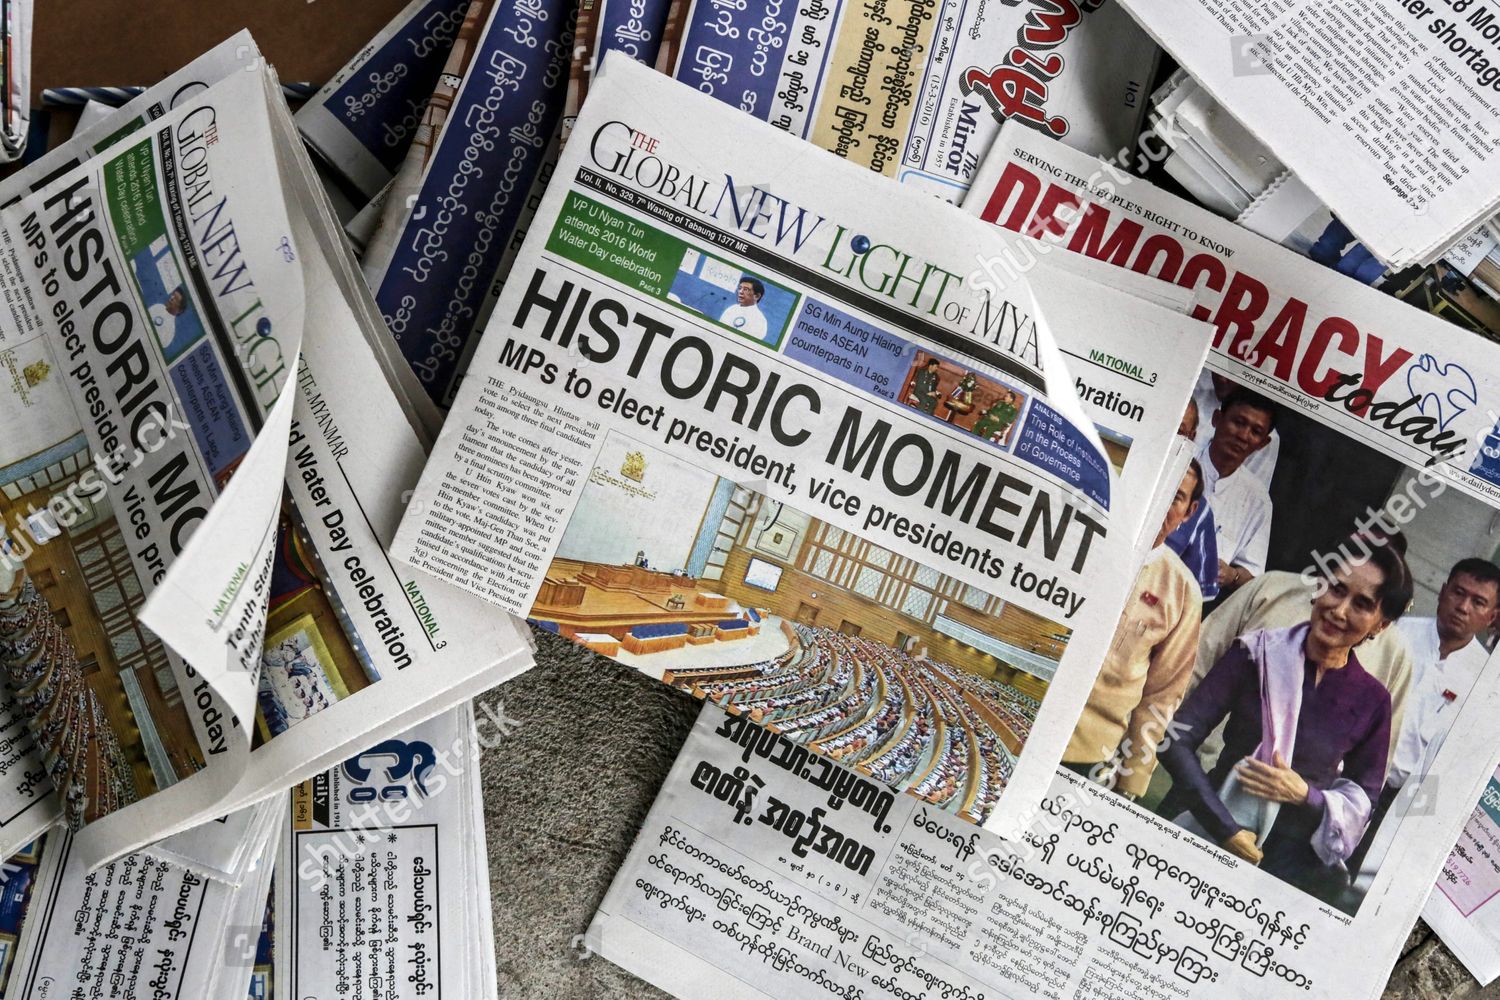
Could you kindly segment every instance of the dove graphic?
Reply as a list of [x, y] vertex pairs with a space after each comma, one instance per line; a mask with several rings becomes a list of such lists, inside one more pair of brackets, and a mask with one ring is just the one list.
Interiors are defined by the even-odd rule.
[[1477, 389], [1471, 374], [1457, 363], [1442, 363], [1429, 354], [1423, 353], [1407, 372], [1407, 388], [1417, 400], [1417, 408], [1425, 415], [1437, 421], [1440, 429], [1446, 429], [1451, 422], [1478, 403]]

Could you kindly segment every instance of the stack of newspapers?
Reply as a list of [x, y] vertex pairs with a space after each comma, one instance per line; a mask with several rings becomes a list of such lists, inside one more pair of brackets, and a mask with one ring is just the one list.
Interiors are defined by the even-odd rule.
[[583, 939], [591, 951], [679, 998], [1377, 998], [1420, 915], [1483, 982], [1500, 976], [1500, 662], [1500, 164], [1500, 6], [1475, 0], [1406, 0], [1360, 8], [1292, 0], [1022, 0], [789, 5], [765, 0], [414, 0], [294, 114], [273, 67], [243, 30], [120, 107], [89, 106], [73, 136], [0, 183], [0, 966], [0, 998], [499, 998], [488, 853], [480, 763], [514, 724], [478, 695], [533, 666], [535, 630], [564, 638], [705, 703]]

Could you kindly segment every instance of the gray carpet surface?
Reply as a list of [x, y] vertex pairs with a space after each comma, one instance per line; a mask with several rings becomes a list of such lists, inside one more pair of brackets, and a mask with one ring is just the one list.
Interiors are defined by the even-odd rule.
[[[481, 716], [512, 721], [504, 726], [508, 734], [486, 749], [481, 760], [497, 963], [501, 1000], [655, 1000], [668, 996], [582, 948], [582, 936], [698, 713], [697, 701], [558, 637], [540, 635], [536, 668], [475, 700]], [[1434, 1000], [1438, 998], [1500, 1000], [1500, 983], [1481, 989], [1426, 926], [1419, 924], [1407, 941], [1383, 1000]], [[486, 729], [496, 733], [502, 723], [491, 721]]]

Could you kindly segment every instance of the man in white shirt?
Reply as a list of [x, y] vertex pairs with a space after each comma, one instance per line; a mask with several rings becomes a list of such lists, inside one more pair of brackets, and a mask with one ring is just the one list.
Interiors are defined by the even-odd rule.
[[1250, 457], [1268, 446], [1275, 428], [1277, 408], [1269, 399], [1248, 389], [1238, 387], [1222, 400], [1212, 416], [1213, 434], [1199, 450], [1198, 458], [1204, 473], [1205, 500], [1213, 516], [1218, 557], [1220, 593], [1230, 592], [1266, 570], [1273, 505], [1266, 483], [1246, 466]]
[[737, 291], [737, 301], [720, 315], [719, 322], [757, 340], [764, 340], [767, 332], [767, 320], [758, 305], [765, 293], [764, 283], [745, 274], [739, 281]]
[[1387, 776], [1387, 788], [1400, 788], [1412, 774], [1421, 775], [1424, 762], [1439, 745], [1457, 711], [1457, 704], [1469, 693], [1489, 654], [1476, 636], [1494, 625], [1500, 604], [1500, 568], [1483, 559], [1467, 559], [1455, 564], [1439, 594], [1436, 618], [1404, 617], [1397, 623], [1413, 656], [1413, 699], [1398, 737], [1396, 754]]
[[[1237, 383], [1228, 378], [1205, 369], [1201, 373], [1192, 398], [1198, 413], [1192, 436], [1200, 448], [1206, 445], [1213, 435], [1212, 415], [1221, 407], [1222, 403], [1237, 387]], [[1246, 458], [1244, 466], [1268, 486], [1271, 482], [1279, 455], [1280, 438], [1278, 433], [1273, 429], [1267, 444]]]
[[148, 313], [157, 333], [158, 341], [164, 352], [170, 352], [176, 336], [176, 319], [185, 312], [188, 304], [184, 289], [180, 286], [172, 291], [164, 303], [153, 303], [148, 306]]
[[1414, 776], [1419, 782], [1451, 726], [1462, 703], [1472, 689], [1489, 655], [1477, 636], [1495, 625], [1500, 607], [1500, 568], [1485, 559], [1469, 558], [1455, 564], [1439, 593], [1436, 617], [1404, 616], [1395, 623], [1412, 656], [1412, 683], [1400, 729], [1393, 736], [1395, 747], [1385, 784], [1361, 846], [1350, 859], [1350, 871], [1357, 873], [1377, 827], [1401, 790]]

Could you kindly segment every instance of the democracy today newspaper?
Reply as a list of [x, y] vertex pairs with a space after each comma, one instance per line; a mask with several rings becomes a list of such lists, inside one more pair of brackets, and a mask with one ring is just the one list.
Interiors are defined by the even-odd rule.
[[[1483, 736], [1497, 693], [1497, 673], [1483, 639], [1495, 621], [1496, 547], [1488, 540], [1499, 484], [1495, 395], [1500, 363], [1496, 346], [1414, 309], [1395, 309], [1390, 299], [1137, 181], [1130, 184], [1108, 166], [1014, 129], [1005, 131], [965, 207], [989, 222], [1038, 235], [1052, 245], [1198, 291], [1198, 315], [1215, 325], [1215, 348], [1197, 398], [1204, 409], [1250, 387], [1276, 404], [1274, 434], [1243, 465], [1262, 482], [1269, 527], [1265, 559], [1256, 577], [1213, 604], [1202, 622], [1193, 679], [1172, 723], [1196, 754], [1169, 747], [1131, 815], [1137, 828], [1165, 820], [1174, 839], [1200, 849], [1235, 832], [1223, 810], [1235, 807], [1230, 767], [1246, 740], [1200, 733], [1227, 718], [1226, 733], [1244, 716], [1226, 687], [1236, 661], [1232, 650], [1303, 622], [1315, 627], [1333, 612], [1319, 604], [1331, 566], [1366, 554], [1371, 537], [1396, 535], [1413, 582], [1413, 600], [1392, 626], [1354, 646], [1352, 654], [1391, 701], [1384, 758], [1366, 762], [1366, 808], [1350, 812], [1357, 835], [1335, 845], [1312, 838], [1321, 864], [1290, 864], [1283, 856], [1292, 822], [1284, 815], [1261, 837], [1260, 872], [1238, 859], [1217, 877], [1240, 898], [1265, 898], [1309, 930], [1302, 955], [1340, 954], [1340, 967], [1323, 969], [1280, 948], [1278, 961], [1324, 989], [1347, 996], [1378, 995], [1388, 968], [1494, 764]], [[1217, 518], [1221, 503], [1239, 520], [1240, 499], [1221, 477], [1207, 502]], [[1285, 759], [1309, 770], [1318, 751], [1292, 735]], [[1334, 784], [1358, 775], [1358, 760], [1346, 753]], [[1218, 428], [1204, 432], [1200, 462], [1214, 450]], [[1301, 891], [1275, 893], [1268, 873]], [[1367, 980], [1350, 980], [1349, 968], [1368, 969]], [[1311, 723], [1305, 705], [1299, 729]]]
[[[743, 705], [820, 748], [828, 781], [834, 759], [863, 761], [900, 787], [920, 787], [970, 821], [1000, 827], [1047, 783], [1134, 571], [1136, 536], [1155, 500], [1209, 330], [1163, 302], [1096, 283], [1100, 265], [1045, 269], [1005, 296], [977, 294], [964, 278], [976, 257], [1021, 244], [916, 191], [910, 192], [611, 53], [575, 129], [396, 539], [392, 554], [565, 636], [698, 696]], [[930, 691], [942, 707], [916, 724], [908, 710]], [[1089, 342], [1089, 332], [1109, 323], [1118, 335], [1109, 345]], [[937, 750], [942, 768], [916, 768]]]
[[465, 699], [530, 664], [529, 640], [514, 622], [436, 579], [393, 566], [384, 554], [399, 515], [402, 487], [415, 482], [425, 445], [396, 374], [399, 359], [346, 252], [275, 83], [248, 34], [230, 39], [111, 117], [9, 180], [0, 229], [6, 310], [0, 318], [0, 361], [10, 373], [0, 394], [6, 436], [0, 443], [0, 500], [5, 544], [0, 579], [0, 653], [17, 697], [7, 705], [11, 756], [0, 792], [7, 801], [4, 848], [15, 850], [60, 813], [76, 828], [72, 849], [91, 865], [260, 800], [366, 745], [372, 735], [398, 731]]

